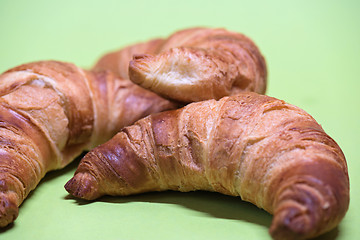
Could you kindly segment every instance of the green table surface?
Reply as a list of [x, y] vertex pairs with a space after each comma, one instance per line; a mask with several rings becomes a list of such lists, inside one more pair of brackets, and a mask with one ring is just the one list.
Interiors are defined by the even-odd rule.
[[[350, 206], [346, 216], [337, 228], [318, 239], [359, 239], [360, 235], [360, 158], [359, 144], [360, 128], [360, 29], [360, 1], [265, 1], [211, 0], [153, 1], [138, 0], [126, 1], [116, 1], [64, 0], [60, 1], [38, 0], [0, 0], [0, 72], [26, 62], [52, 59], [71, 62], [85, 68], [90, 68], [102, 54], [138, 42], [157, 37], [165, 37], [180, 29], [197, 26], [222, 27], [248, 35], [256, 42], [266, 59], [269, 73], [267, 94], [284, 100], [300, 107], [312, 114], [330, 136], [335, 139], [344, 151], [348, 164], [351, 188]], [[13, 225], [0, 231], [0, 239], [88, 239], [150, 239], [270, 239], [268, 232], [272, 216], [264, 211], [237, 198], [214, 193], [202, 192], [183, 193], [173, 192], [151, 193], [126, 197], [105, 197], [93, 202], [78, 201], [68, 195], [63, 186], [73, 175], [79, 160], [76, 160], [65, 169], [48, 173], [36, 189], [21, 206], [19, 217]]]

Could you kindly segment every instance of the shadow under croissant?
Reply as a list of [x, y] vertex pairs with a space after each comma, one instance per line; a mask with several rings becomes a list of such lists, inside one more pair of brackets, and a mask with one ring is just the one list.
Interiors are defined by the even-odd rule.
[[[81, 199], [78, 199], [70, 195], [66, 195], [65, 199], [70, 200], [75, 200], [75, 203], [80, 206], [100, 202], [119, 204], [134, 202], [161, 203], [178, 205], [197, 211], [204, 213], [217, 218], [244, 221], [264, 226], [269, 229], [270, 227], [272, 219], [272, 215], [250, 203], [243, 201], [238, 197], [227, 196], [219, 193], [201, 191], [187, 192], [164, 191], [166, 192], [153, 192], [140, 194], [129, 196], [105, 196], [93, 201], [89, 201]], [[335, 240], [339, 234], [339, 229], [337, 226], [335, 229], [314, 239], [315, 240]]]

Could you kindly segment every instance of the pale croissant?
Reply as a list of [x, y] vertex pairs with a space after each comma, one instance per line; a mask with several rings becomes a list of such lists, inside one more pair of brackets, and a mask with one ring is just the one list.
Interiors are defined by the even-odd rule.
[[214, 191], [233, 196], [240, 196], [243, 200], [251, 202], [274, 215], [270, 231], [274, 239], [303, 239], [317, 236], [334, 228], [344, 216], [348, 208], [349, 198], [349, 181], [346, 160], [341, 150], [334, 140], [327, 135], [321, 127], [309, 114], [297, 107], [274, 98], [253, 93], [243, 93], [235, 96], [189, 104], [183, 108], [151, 115], [122, 130], [111, 140], [89, 152], [82, 160], [74, 176], [65, 186], [67, 191], [76, 197], [92, 200], [104, 195], [126, 195], [152, 191], [176, 190], [183, 191], [205, 190]]
[[83, 151], [90, 149], [109, 139], [122, 128], [151, 113], [176, 107], [172, 103], [156, 95], [137, 86], [128, 80], [121, 79], [108, 72], [91, 72], [80, 69], [73, 64], [53, 61], [44, 61], [22, 65], [9, 70], [0, 76], [0, 227], [4, 227], [15, 220], [18, 215], [18, 208], [30, 191], [34, 189], [46, 172], [64, 167]]
[[[191, 28], [174, 33], [166, 39], [155, 39], [145, 43], [134, 45], [106, 55], [96, 64], [95, 69], [108, 69], [125, 78], [129, 66], [129, 77], [135, 83], [167, 98], [188, 103], [208, 99], [218, 99], [222, 97], [236, 94], [240, 92], [250, 91], [265, 94], [267, 73], [265, 60], [258, 48], [252, 40], [242, 34], [221, 29], [203, 28]], [[134, 55], [134, 59], [129, 64], [122, 60]]]

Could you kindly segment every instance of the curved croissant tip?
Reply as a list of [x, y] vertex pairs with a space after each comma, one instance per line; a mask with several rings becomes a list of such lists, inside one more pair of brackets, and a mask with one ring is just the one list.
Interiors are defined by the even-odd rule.
[[271, 226], [269, 231], [271, 236], [276, 240], [280, 240], [295, 239], [299, 240], [302, 239], [307, 239], [312, 237], [314, 229], [312, 225], [308, 215], [302, 213], [300, 209], [292, 208], [288, 208], [290, 209], [285, 209], [279, 213], [275, 215]]
[[98, 183], [94, 177], [91, 174], [87, 173], [76, 173], [73, 178], [70, 179], [64, 186], [67, 191], [72, 195], [78, 198], [89, 200], [93, 200], [101, 196], [100, 192], [99, 191]]
[[152, 71], [150, 66], [149, 65], [149, 57], [144, 57], [142, 54], [140, 57], [140, 55], [136, 57], [134, 55], [134, 59], [129, 62], [129, 76], [130, 80], [134, 82], [135, 84], [142, 85], [146, 79], [147, 73]]
[[16, 198], [10, 193], [0, 193], [0, 227], [5, 227], [11, 223], [17, 218], [18, 214], [18, 207], [16, 203]]

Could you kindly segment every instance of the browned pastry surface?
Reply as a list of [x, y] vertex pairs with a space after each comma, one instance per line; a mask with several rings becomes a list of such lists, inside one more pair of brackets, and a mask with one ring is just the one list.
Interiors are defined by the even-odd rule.
[[349, 201], [349, 181], [346, 160], [341, 150], [334, 140], [325, 133], [321, 127], [309, 114], [297, 107], [274, 98], [253, 93], [244, 93], [235, 96], [189, 104], [181, 109], [151, 115], [138, 121], [133, 125], [125, 128], [109, 141], [89, 152], [82, 160], [74, 176], [65, 186], [68, 192], [77, 197], [87, 199], [95, 199], [103, 195], [126, 195], [152, 191], [177, 190], [182, 191], [205, 190], [236, 196], [253, 203], [274, 215], [270, 231], [274, 239], [303, 239], [317, 236], [335, 227], [346, 213]]
[[80, 69], [73, 64], [53, 61], [44, 61], [21, 65], [9, 70], [0, 76], [0, 227], [3, 227], [14, 221], [18, 214], [18, 208], [30, 191], [34, 189], [46, 172], [64, 167], [83, 151], [93, 148], [109, 139], [122, 128], [151, 113], [176, 107], [171, 103], [156, 95], [137, 86], [128, 80], [121, 79], [108, 72], [91, 72]]
[[[148, 42], [130, 46], [121, 50], [107, 54], [96, 64], [95, 69], [109, 69], [125, 78], [129, 67], [129, 78], [137, 84], [167, 98], [188, 103], [208, 99], [218, 99], [224, 96], [233, 95], [240, 92], [251, 91], [265, 94], [267, 74], [265, 61], [259, 50], [252, 40], [242, 34], [228, 31], [224, 29], [200, 28], [191, 28], [174, 33], [166, 39], [156, 39]], [[130, 66], [128, 62], [134, 56]]]

